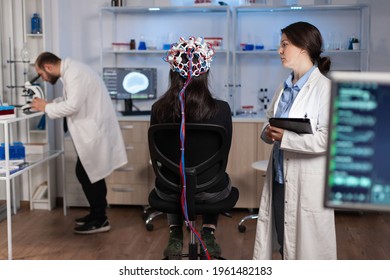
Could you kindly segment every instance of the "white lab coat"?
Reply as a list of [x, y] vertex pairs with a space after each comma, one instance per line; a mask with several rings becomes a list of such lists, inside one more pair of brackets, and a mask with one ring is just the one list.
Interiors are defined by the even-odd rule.
[[88, 66], [79, 62], [69, 59], [64, 59], [61, 63], [61, 76], [63, 84], [63, 98], [57, 99], [53, 102], [46, 105], [46, 113], [51, 119], [66, 117], [68, 128], [81, 162], [92, 184], [108, 176], [115, 169], [127, 163], [127, 157], [125, 148], [118, 121], [108, 92], [101, 78]]
[[[312, 73], [306, 83], [300, 91], [293, 104], [289, 114], [290, 118], [301, 118], [305, 116], [310, 118], [314, 134], [298, 134], [285, 130], [280, 147], [284, 152], [285, 203], [284, 250], [284, 259], [337, 259], [334, 214], [333, 210], [324, 208], [324, 191], [329, 112], [330, 90], [330, 81], [316, 68]], [[274, 223], [272, 207], [272, 153], [267, 170], [265, 182], [261, 198], [258, 217], [253, 259], [272, 259], [272, 255], [274, 236]], [[276, 92], [271, 104], [270, 109], [267, 113], [267, 118], [273, 117], [276, 111], [279, 100], [283, 90], [282, 84]], [[263, 131], [268, 124], [267, 122], [263, 127]]]

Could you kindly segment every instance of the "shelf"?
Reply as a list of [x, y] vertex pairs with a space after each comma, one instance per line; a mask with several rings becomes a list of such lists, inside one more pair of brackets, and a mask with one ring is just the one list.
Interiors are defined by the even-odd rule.
[[41, 134], [46, 134], [47, 132], [48, 131], [41, 129], [43, 130], [39, 130], [35, 129], [36, 130], [30, 130], [30, 133]]
[[304, 5], [282, 6], [275, 6], [267, 7], [263, 5], [252, 5], [248, 6], [237, 6], [233, 8], [239, 12], [255, 12], [257, 13], [262, 12], [266, 13], [273, 12], [290, 12], [311, 11], [326, 11], [357, 10], [361, 10], [361, 9], [369, 6], [365, 5]]
[[235, 52], [235, 53], [241, 55], [278, 55], [278, 51], [276, 50], [261, 50], [245, 51], [240, 50]]
[[35, 34], [30, 33], [26, 34], [26, 37], [33, 37], [42, 38], [43, 36], [43, 34], [42, 33], [38, 34]]
[[[23, 168], [13, 172], [9, 175], [9, 179], [15, 178], [16, 177], [31, 169], [40, 164], [51, 159], [55, 158], [63, 153], [63, 151], [49, 151], [49, 152], [42, 154], [32, 154], [26, 155], [25, 162], [25, 166], [24, 164]], [[0, 175], [0, 181], [3, 181], [8, 180], [7, 179], [6, 175]]]
[[[165, 54], [169, 51], [167, 50], [129, 50], [119, 51], [115, 51], [111, 49], [107, 49], [103, 50], [103, 53], [108, 54], [127, 54], [132, 55], [130, 54], [138, 55], [142, 54], [146, 55], [161, 54]], [[218, 53], [226, 53], [229, 52], [225, 49], [215, 49], [215, 52]]]
[[[277, 50], [254, 50], [252, 51], [237, 51], [234, 53], [241, 55], [266, 55], [264, 56], [271, 55], [279, 55]], [[349, 54], [354, 53], [359, 54], [364, 53], [368, 53], [368, 50], [364, 50], [366, 49], [362, 50], [324, 50], [323, 53], [326, 54]]]
[[230, 8], [227, 6], [179, 6], [175, 7], [149, 7], [151, 8], [145, 7], [105, 7], [101, 8], [100, 12], [109, 12], [115, 14], [132, 14], [130, 13], [138, 14], [145, 13], [143, 14], [160, 13], [208, 13], [213, 12], [213, 13], [217, 12], [226, 13]]
[[30, 114], [24, 114], [20, 112], [22, 111], [16, 111], [16, 112], [18, 116], [15, 118], [8, 119], [2, 120], [0, 120], [0, 124], [8, 124], [18, 122], [22, 120], [25, 120], [33, 118], [44, 115], [44, 113], [43, 112], [39, 112]]

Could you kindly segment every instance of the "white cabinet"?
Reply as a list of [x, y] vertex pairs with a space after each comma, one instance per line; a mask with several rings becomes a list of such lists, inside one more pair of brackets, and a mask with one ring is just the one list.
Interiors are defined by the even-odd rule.
[[[223, 37], [221, 47], [216, 50], [211, 69], [211, 84], [215, 95], [224, 100], [228, 100], [229, 96], [230, 55], [229, 48], [230, 39], [231, 13], [230, 8], [226, 6], [181, 7], [163, 7], [156, 9], [144, 7], [104, 7], [100, 9], [101, 55], [101, 67], [150, 67], [157, 68], [157, 91], [160, 96], [168, 88], [169, 72], [169, 65], [161, 59], [166, 56], [167, 50], [162, 49], [164, 44], [169, 48], [170, 44], [177, 42], [180, 36], [186, 39], [190, 36], [199, 37]], [[139, 43], [142, 37], [146, 45], [147, 50], [138, 50]], [[136, 103], [137, 106], [144, 106], [149, 109], [154, 100], [148, 102]], [[136, 49], [130, 51], [130, 42], [134, 38]], [[112, 46], [113, 43], [124, 43], [121, 47]]]
[[148, 133], [149, 123], [148, 121], [120, 120], [119, 123], [127, 153], [128, 163], [124, 166], [115, 170], [111, 175], [106, 178], [107, 186], [107, 202], [112, 205], [118, 204], [127, 205], [148, 205], [148, 197], [154, 183], [152, 179], [154, 176], [150, 162], [147, 137]]
[[259, 138], [259, 134], [263, 125], [263, 122], [253, 121], [234, 121], [233, 126], [232, 145], [230, 150], [227, 171], [232, 182], [232, 185], [238, 188], [240, 193], [239, 198], [235, 207], [238, 208], [247, 208], [251, 209], [258, 208], [263, 187], [264, 181], [264, 172], [260, 172], [252, 168], [252, 163], [261, 160], [268, 160], [273, 146], [265, 143]]
[[[149, 160], [148, 141], [147, 136], [149, 125], [149, 120], [133, 120], [124, 118], [119, 120], [119, 123], [127, 154], [128, 163], [112, 172], [106, 179], [107, 189], [107, 201], [109, 205], [138, 205], [143, 206], [148, 205], [148, 195], [154, 185], [154, 174]], [[85, 207], [90, 205], [86, 199], [81, 186], [75, 174], [75, 167], [77, 159], [77, 155], [71, 138], [66, 136], [65, 141], [66, 183], [67, 199], [67, 206]]]
[[[0, 120], [0, 125], [2, 125], [2, 134], [4, 135], [5, 153], [5, 172], [0, 175], [0, 181], [5, 181], [6, 192], [7, 214], [8, 255], [9, 259], [12, 259], [12, 226], [11, 219], [12, 215], [11, 210], [11, 202], [14, 198], [11, 194], [15, 189], [15, 184], [10, 185], [13, 179], [26, 173], [28, 173], [29, 176], [35, 183], [29, 185], [30, 201], [31, 208], [42, 209], [51, 209], [54, 207], [56, 197], [55, 186], [48, 184], [50, 181], [50, 174], [49, 170], [54, 159], [62, 155], [63, 151], [61, 150], [49, 150], [48, 152], [37, 154], [26, 155], [25, 161], [19, 169], [11, 170], [9, 151], [10, 139], [13, 139], [12, 135], [13, 131], [12, 126], [32, 119], [41, 117], [44, 113], [36, 113], [28, 115], [23, 115], [17, 112], [19, 116], [15, 118], [3, 120]], [[37, 168], [41, 168], [43, 165], [46, 172], [44, 173], [36, 173]], [[64, 214], [66, 205], [64, 203]]]
[[77, 159], [77, 154], [71, 137], [67, 136], [64, 140], [64, 146], [65, 168], [65, 180], [67, 196], [67, 206], [73, 207], [88, 207], [89, 205], [84, 193], [81, 185], [77, 178], [75, 171]]
[[[306, 21], [316, 26], [320, 31], [324, 40], [324, 55], [330, 56], [332, 63], [331, 70], [368, 71], [369, 45], [369, 28], [370, 16], [369, 7], [364, 5], [341, 5], [270, 7], [259, 5], [233, 7], [232, 16], [234, 25], [233, 38], [233, 68], [234, 102], [233, 107], [235, 112], [245, 105], [254, 105], [254, 110], [258, 111], [263, 108], [259, 98], [263, 97], [266, 88], [270, 99], [278, 85], [288, 76], [289, 70], [282, 67], [277, 50], [280, 40], [280, 33], [281, 29], [292, 23], [299, 21]], [[360, 48], [356, 50], [348, 50], [348, 41], [352, 36], [358, 38], [360, 42]], [[251, 51], [243, 50], [241, 44], [251, 44], [264, 47], [264, 49]]]

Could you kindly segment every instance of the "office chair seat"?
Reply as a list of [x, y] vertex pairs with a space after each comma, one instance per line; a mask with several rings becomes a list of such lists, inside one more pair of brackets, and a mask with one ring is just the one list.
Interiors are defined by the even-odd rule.
[[[228, 197], [221, 201], [211, 204], [197, 204], [195, 210], [197, 215], [210, 214], [217, 214], [225, 212], [231, 210], [235, 205], [238, 199], [239, 195], [238, 188], [232, 187], [231, 191]], [[160, 198], [157, 194], [156, 190], [152, 190], [149, 196], [149, 205], [154, 209], [161, 212], [166, 213], [181, 213], [181, 207], [180, 203], [176, 203], [167, 201]]]

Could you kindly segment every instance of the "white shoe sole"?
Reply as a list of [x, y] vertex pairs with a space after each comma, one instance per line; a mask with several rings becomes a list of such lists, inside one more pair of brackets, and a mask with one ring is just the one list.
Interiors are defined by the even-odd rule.
[[109, 225], [102, 227], [86, 231], [80, 231], [74, 230], [74, 233], [79, 234], [92, 234], [106, 232], [110, 231], [111, 227], [112, 226]]

